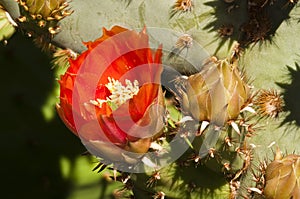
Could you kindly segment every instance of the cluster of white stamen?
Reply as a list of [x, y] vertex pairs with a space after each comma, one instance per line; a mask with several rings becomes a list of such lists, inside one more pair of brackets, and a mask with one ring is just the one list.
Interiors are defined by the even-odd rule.
[[126, 79], [125, 82], [126, 85], [124, 86], [119, 81], [109, 77], [109, 79], [108, 77], [109, 83], [105, 86], [110, 90], [111, 94], [107, 100], [108, 100], [117, 105], [118, 106], [122, 105], [123, 104], [129, 99], [133, 98], [133, 96], [137, 94], [139, 90], [139, 84], [137, 80], [134, 80], [133, 84], [130, 80]]
[[95, 100], [90, 100], [90, 103], [101, 108], [103, 103], [106, 102], [107, 102], [107, 100], [97, 99]]
[[136, 80], [133, 81], [133, 84], [130, 80], [126, 79], [125, 81], [125, 85], [123, 85], [120, 81], [113, 79], [115, 78], [108, 77], [109, 82], [105, 85], [111, 93], [110, 97], [109, 95], [105, 100], [102, 99], [90, 100], [90, 103], [101, 108], [103, 103], [105, 102], [110, 103], [111, 106], [115, 106], [111, 108], [116, 108], [120, 106], [137, 94], [139, 90], [139, 82]]

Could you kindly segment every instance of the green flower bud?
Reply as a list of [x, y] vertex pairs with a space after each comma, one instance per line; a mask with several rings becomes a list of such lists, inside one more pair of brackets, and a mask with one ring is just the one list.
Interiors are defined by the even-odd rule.
[[41, 18], [49, 20], [59, 20], [66, 16], [67, 16], [72, 13], [68, 10], [65, 9], [68, 7], [68, 3], [64, 0], [18, 0], [19, 4], [34, 17]]
[[30, 37], [34, 37], [34, 43], [44, 51], [51, 49], [53, 50], [53, 46], [51, 42], [54, 36], [60, 31], [60, 27], [58, 24], [59, 21], [65, 17], [71, 15], [73, 11], [69, 10], [69, 5], [66, 0], [17, 0], [18, 4], [19, 4], [21, 16], [17, 17], [19, 28], [23, 29], [26, 34]]

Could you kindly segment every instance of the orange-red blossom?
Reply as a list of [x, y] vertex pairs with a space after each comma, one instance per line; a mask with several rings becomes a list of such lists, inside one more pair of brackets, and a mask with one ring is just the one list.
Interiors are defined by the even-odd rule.
[[[128, 30], [119, 26], [115, 26], [110, 30], [103, 29], [103, 36], [93, 42], [89, 42], [85, 43], [88, 49], [84, 52], [75, 60], [70, 60], [70, 66], [65, 73], [59, 80], [60, 86], [60, 102], [57, 106], [58, 113], [68, 128], [75, 134], [80, 137], [83, 142], [91, 152], [97, 155], [101, 154], [102, 157], [118, 161], [122, 156], [122, 150], [139, 154], [142, 154], [147, 152], [153, 139], [160, 134], [163, 126], [163, 94], [161, 89], [160, 80], [162, 69], [161, 61], [162, 51], [160, 46], [154, 54], [149, 45], [148, 36], [145, 29], [139, 33], [132, 30]], [[114, 148], [111, 146], [118, 146]]]

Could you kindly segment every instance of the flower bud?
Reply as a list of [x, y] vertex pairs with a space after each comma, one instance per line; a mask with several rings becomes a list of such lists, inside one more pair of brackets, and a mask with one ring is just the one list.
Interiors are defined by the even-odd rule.
[[71, 14], [72, 13], [68, 10], [65, 9], [69, 6], [66, 0], [17, 0], [22, 7], [31, 14], [32, 17], [54, 20], [59, 20]]
[[274, 161], [269, 164], [266, 169], [265, 179], [266, 181], [266, 185], [264, 189], [264, 194], [267, 199], [272, 199], [295, 198], [300, 198], [300, 155], [291, 154], [283, 157], [277, 153]]
[[200, 121], [207, 121], [221, 127], [230, 120], [233, 120], [237, 118], [241, 110], [246, 104], [250, 97], [249, 86], [245, 82], [238, 69], [236, 63], [231, 64], [227, 59], [213, 62], [212, 64], [205, 65], [199, 73], [189, 76], [186, 83], [186, 95], [183, 96], [183, 103], [185, 110], [189, 111], [194, 118]]

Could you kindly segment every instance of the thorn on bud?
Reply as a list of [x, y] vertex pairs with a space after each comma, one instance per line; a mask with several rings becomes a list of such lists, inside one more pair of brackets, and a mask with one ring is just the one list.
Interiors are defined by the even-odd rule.
[[208, 154], [209, 152], [209, 156], [212, 158], [216, 157], [215, 156], [216, 150], [214, 148], [210, 148]]
[[153, 197], [155, 199], [165, 199], [165, 193], [161, 191], [157, 192]]
[[233, 146], [232, 141], [230, 137], [226, 137], [225, 139], [225, 143], [230, 147], [232, 147]]
[[210, 123], [207, 121], [202, 121], [200, 128], [199, 133], [196, 134], [196, 136], [201, 136]]
[[254, 187], [250, 187], [249, 189], [248, 187], [248, 190], [251, 194], [251, 192], [255, 192], [261, 195], [262, 195], [263, 191], [262, 193], [262, 190], [259, 189]]
[[46, 21], [42, 20], [41, 19], [38, 23], [38, 26], [42, 28], [44, 28], [46, 25]]
[[224, 163], [223, 166], [227, 171], [230, 171], [231, 168], [230, 163]]
[[54, 27], [49, 27], [48, 29], [49, 33], [53, 35], [58, 33], [60, 31], [60, 27], [58, 26]]
[[28, 19], [24, 16], [19, 16], [21, 17], [17, 18], [18, 21], [22, 23], [26, 21]]
[[155, 171], [146, 183], [147, 187], [152, 187], [157, 181], [161, 179], [161, 177], [159, 171]]
[[241, 134], [239, 127], [234, 121], [230, 121], [229, 123], [235, 131], [236, 133], [237, 131], [238, 135], [242, 135]]

